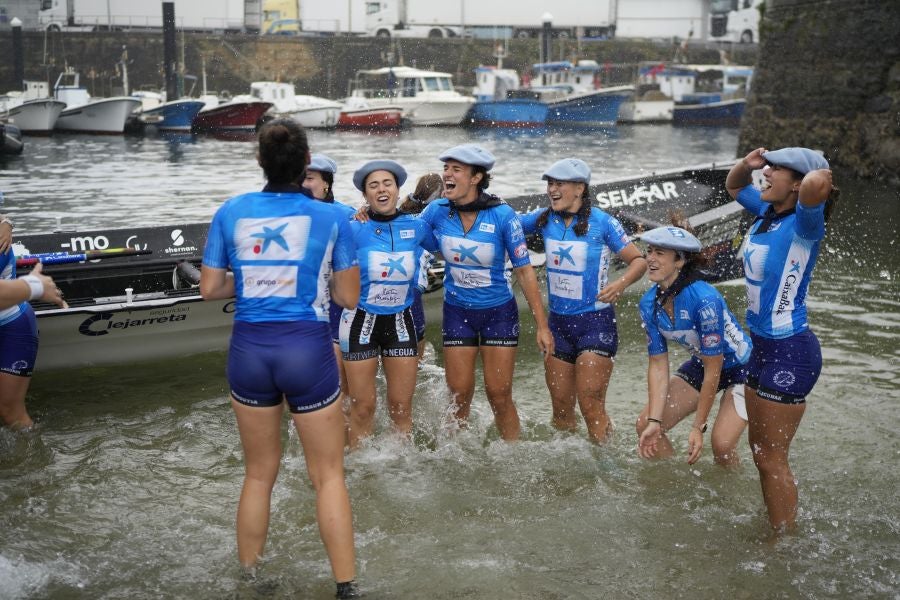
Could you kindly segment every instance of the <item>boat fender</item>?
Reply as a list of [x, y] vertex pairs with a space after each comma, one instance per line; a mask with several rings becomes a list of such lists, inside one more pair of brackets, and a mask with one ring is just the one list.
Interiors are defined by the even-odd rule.
[[196, 287], [199, 285], [201, 272], [198, 268], [188, 261], [180, 261], [177, 265], [173, 274], [173, 287], [176, 289], [182, 289], [188, 287]]

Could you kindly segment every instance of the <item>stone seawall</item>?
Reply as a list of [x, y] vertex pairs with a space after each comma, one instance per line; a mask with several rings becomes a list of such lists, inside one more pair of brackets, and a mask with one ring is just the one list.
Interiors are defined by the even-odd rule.
[[759, 59], [739, 141], [739, 155], [758, 147], [806, 146], [823, 150], [832, 164], [864, 177], [874, 177], [897, 181], [900, 176], [900, 1], [892, 0], [768, 0], [762, 25]]

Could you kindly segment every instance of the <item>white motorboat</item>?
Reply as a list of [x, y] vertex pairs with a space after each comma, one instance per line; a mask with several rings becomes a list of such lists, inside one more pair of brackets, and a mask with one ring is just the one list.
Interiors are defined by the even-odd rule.
[[358, 71], [351, 85], [350, 97], [363, 97], [373, 109], [382, 106], [400, 106], [403, 111], [403, 118], [413, 126], [445, 125], [450, 126], [459, 125], [475, 101], [474, 97], [462, 95], [454, 89], [451, 73], [427, 71], [402, 66]]
[[102, 134], [120, 134], [124, 132], [126, 121], [132, 112], [141, 106], [141, 99], [129, 96], [105, 98], [92, 98], [86, 89], [79, 85], [79, 73], [70, 70], [60, 74], [54, 88], [55, 97], [66, 104], [66, 108], [60, 114], [55, 126], [55, 131]]
[[332, 128], [336, 126], [342, 107], [340, 103], [324, 98], [308, 95], [296, 95], [294, 85], [287, 83], [264, 81], [251, 83], [251, 96], [257, 100], [274, 104], [268, 114], [279, 117], [287, 117], [296, 121], [305, 128]]
[[0, 97], [0, 118], [18, 127], [23, 133], [31, 135], [50, 135], [61, 112], [66, 106], [64, 102], [49, 98], [49, 90], [47, 82], [25, 81], [25, 89], [21, 91], [12, 91]]

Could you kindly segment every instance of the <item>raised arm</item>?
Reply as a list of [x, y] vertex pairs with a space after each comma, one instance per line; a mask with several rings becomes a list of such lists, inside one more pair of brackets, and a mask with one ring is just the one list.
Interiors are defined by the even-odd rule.
[[799, 201], [804, 207], [813, 208], [823, 204], [829, 196], [832, 190], [832, 172], [828, 169], [819, 169], [807, 173], [801, 182], [799, 193]]
[[737, 195], [741, 190], [752, 182], [751, 171], [761, 169], [765, 166], [766, 162], [762, 155], [767, 150], [761, 147], [754, 150], [747, 155], [732, 168], [727, 175], [725, 185], [728, 193], [732, 199], [737, 199]]

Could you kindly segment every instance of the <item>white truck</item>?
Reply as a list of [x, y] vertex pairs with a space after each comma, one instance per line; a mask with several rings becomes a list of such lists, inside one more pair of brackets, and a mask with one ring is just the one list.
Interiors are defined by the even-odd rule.
[[759, 41], [759, 27], [760, 13], [759, 9], [764, 0], [711, 0], [710, 9], [710, 39], [717, 41], [752, 43]]
[[368, 35], [380, 37], [444, 37], [467, 36], [481, 38], [535, 37], [541, 32], [545, 15], [550, 17], [554, 36], [563, 38], [580, 36], [596, 38], [613, 37], [615, 26], [615, 0], [496, 0], [488, 2], [480, 0], [372, 0], [366, 2], [366, 31]]
[[[81, 31], [127, 29], [162, 29], [162, 0], [147, 0], [139, 2], [132, 0], [41, 0], [41, 9], [39, 13], [39, 23], [43, 29], [53, 31], [72, 30]], [[175, 3], [175, 25], [177, 29], [220, 32], [227, 31], [257, 33], [261, 27], [260, 0], [168, 0]]]

